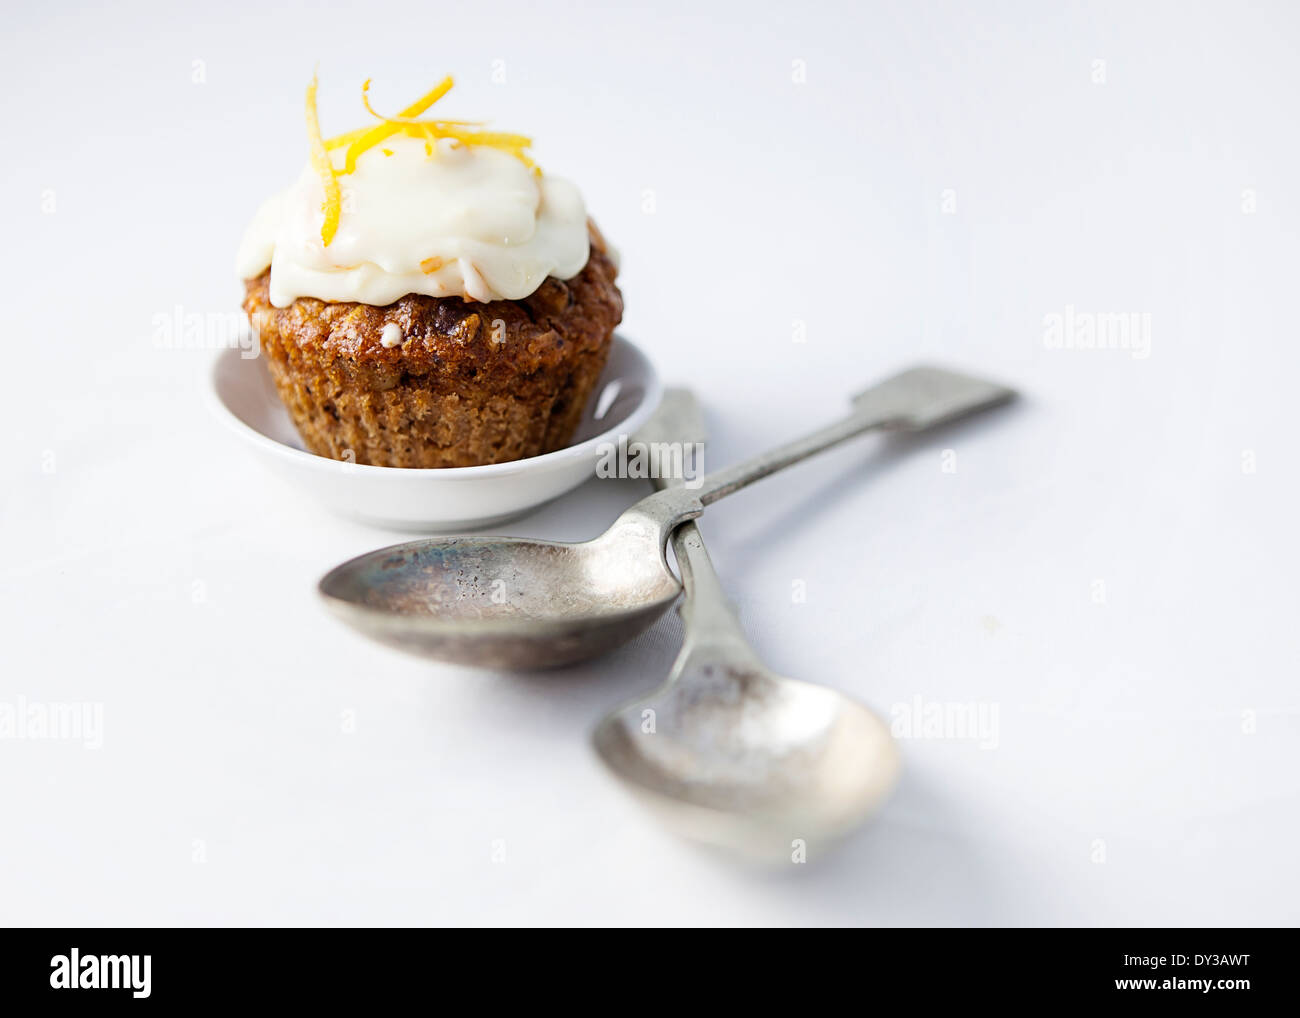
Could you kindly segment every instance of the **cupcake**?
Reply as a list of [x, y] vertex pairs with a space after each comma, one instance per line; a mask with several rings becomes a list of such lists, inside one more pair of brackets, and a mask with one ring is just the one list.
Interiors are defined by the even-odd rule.
[[362, 91], [376, 124], [326, 141], [318, 131], [314, 79], [306, 95], [311, 162], [291, 188], [263, 204], [244, 236], [236, 266], [247, 288], [244, 303], [277, 390], [308, 450], [332, 458], [393, 467], [455, 467], [504, 462], [552, 451], [569, 444], [602, 370], [623, 310], [614, 255], [587, 216], [581, 196], [572, 183], [540, 173], [527, 154], [530, 139], [424, 115], [452, 87], [450, 78], [394, 118], [377, 115]]

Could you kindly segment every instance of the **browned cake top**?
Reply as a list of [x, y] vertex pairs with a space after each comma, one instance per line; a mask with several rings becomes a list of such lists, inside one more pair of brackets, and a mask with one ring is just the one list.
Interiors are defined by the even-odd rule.
[[[518, 375], [557, 364], [582, 351], [602, 346], [622, 316], [622, 297], [615, 283], [617, 271], [598, 232], [592, 227], [590, 258], [580, 274], [568, 280], [549, 278], [531, 296], [517, 301], [471, 302], [459, 297], [438, 298], [411, 294], [384, 308], [350, 302], [330, 302], [301, 297], [285, 308], [274, 308], [269, 299], [269, 270], [246, 282], [244, 306], [257, 332], [275, 331], [282, 343], [343, 358], [373, 368], [387, 367], [410, 373], [458, 373], [458, 369]], [[400, 345], [384, 346], [385, 325], [400, 328]]]

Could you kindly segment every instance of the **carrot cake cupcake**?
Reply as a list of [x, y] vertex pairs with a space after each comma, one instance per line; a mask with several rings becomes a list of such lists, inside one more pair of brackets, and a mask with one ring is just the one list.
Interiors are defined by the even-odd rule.
[[376, 116], [375, 125], [325, 140], [318, 129], [314, 78], [305, 100], [312, 161], [292, 187], [263, 204], [243, 239], [238, 258], [246, 309], [280, 395], [308, 449], [320, 455], [359, 463], [401, 467], [452, 467], [504, 462], [560, 449], [569, 443], [605, 363], [622, 308], [613, 254], [587, 217], [582, 198], [572, 183], [542, 174], [527, 155], [530, 139], [426, 115], [453, 84], [449, 78], [395, 117]]

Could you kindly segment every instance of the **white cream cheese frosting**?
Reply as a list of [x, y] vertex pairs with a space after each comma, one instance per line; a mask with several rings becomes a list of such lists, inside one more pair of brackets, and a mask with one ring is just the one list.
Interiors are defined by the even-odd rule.
[[[301, 297], [384, 306], [409, 293], [484, 301], [521, 299], [535, 292], [549, 275], [568, 280], [579, 273], [588, 260], [589, 242], [586, 209], [577, 188], [566, 180], [536, 174], [515, 156], [496, 148], [439, 139], [430, 150], [424, 138], [398, 135], [361, 154], [352, 173], [340, 175], [342, 209], [337, 231], [328, 247], [322, 242], [324, 187], [310, 164], [290, 188], [263, 204], [245, 233], [237, 258], [237, 273], [246, 280], [270, 268], [270, 302], [282, 308]], [[330, 153], [336, 170], [344, 170], [344, 151]]]

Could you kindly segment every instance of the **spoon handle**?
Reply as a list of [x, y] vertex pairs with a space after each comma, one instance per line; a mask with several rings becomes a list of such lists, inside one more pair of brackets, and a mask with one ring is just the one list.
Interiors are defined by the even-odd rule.
[[706, 549], [699, 528], [689, 520], [674, 531], [672, 540], [684, 589], [684, 597], [679, 608], [685, 632], [684, 656], [706, 650], [715, 658], [743, 665], [760, 663], [757, 655], [747, 639], [731, 601], [723, 587]]
[[[697, 525], [689, 520], [673, 530], [671, 539], [681, 574], [685, 595], [680, 608], [687, 640], [693, 649], [705, 642], [733, 660], [757, 660], [747, 641], [731, 603], [712, 564]], [[689, 389], [671, 388], [665, 392], [660, 411], [648, 429], [637, 436], [646, 442], [670, 441], [690, 445], [703, 444], [707, 434], [699, 401]], [[651, 480], [657, 490], [681, 487], [685, 480], [656, 471]]]
[[983, 379], [936, 367], [918, 367], [902, 372], [853, 397], [853, 411], [848, 417], [744, 462], [706, 476], [694, 494], [705, 506], [773, 473], [860, 434], [877, 429], [918, 432], [1006, 402], [1016, 397], [1013, 389]]

